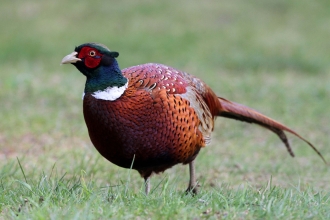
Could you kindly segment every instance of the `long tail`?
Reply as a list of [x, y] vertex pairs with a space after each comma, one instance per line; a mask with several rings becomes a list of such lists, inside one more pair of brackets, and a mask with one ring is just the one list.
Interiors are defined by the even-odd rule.
[[282, 140], [291, 156], [294, 157], [294, 154], [284, 131], [286, 131], [296, 136], [308, 144], [322, 159], [326, 164], [326, 161], [320, 152], [308, 141], [302, 137], [297, 133], [284, 125], [250, 108], [245, 106], [225, 99], [220, 97], [218, 97], [222, 107], [222, 111], [217, 115], [224, 117], [238, 120], [250, 123], [255, 123], [272, 131], [279, 136], [280, 139]]

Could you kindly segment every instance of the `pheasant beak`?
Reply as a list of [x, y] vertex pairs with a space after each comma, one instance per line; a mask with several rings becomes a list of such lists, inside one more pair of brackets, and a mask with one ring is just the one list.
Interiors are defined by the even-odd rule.
[[76, 57], [77, 53], [78, 52], [72, 52], [72, 53], [67, 55], [62, 59], [61, 64], [67, 64], [72, 63], [70, 64], [75, 63], [78, 61], [81, 61], [81, 59]]

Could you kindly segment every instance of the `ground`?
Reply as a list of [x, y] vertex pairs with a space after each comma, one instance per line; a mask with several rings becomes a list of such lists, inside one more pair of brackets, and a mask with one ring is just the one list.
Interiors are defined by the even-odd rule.
[[296, 157], [291, 158], [280, 140], [272, 133], [256, 126], [222, 118], [217, 119], [212, 143], [201, 151], [196, 161], [196, 173], [200, 186], [200, 192], [198, 196], [183, 195], [188, 183], [188, 167], [179, 165], [151, 179], [151, 195], [144, 196], [143, 181], [137, 172], [116, 167], [100, 156], [90, 142], [82, 114], [82, 95], [85, 79], [74, 67], [58, 65], [63, 57], [73, 51], [74, 47], [86, 42], [99, 42], [120, 53], [118, 60], [122, 68], [143, 63], [154, 62], [166, 64], [200, 77], [220, 96], [251, 107], [289, 126], [314, 144], [330, 163], [330, 120], [329, 113], [330, 81], [330, 25], [330, 2], [321, 0], [263, 1], [206, 1], [188, 0], [156, 2], [148, 0], [138, 1], [43, 1], [15, 2], [5, 0], [0, 5], [0, 49], [0, 102], [0, 219], [132, 219], [291, 219], [330, 219], [329, 168], [304, 142], [288, 134]]

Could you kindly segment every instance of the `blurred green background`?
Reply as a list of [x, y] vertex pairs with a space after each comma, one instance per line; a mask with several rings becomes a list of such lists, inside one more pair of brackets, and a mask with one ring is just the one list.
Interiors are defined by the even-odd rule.
[[[127, 172], [109, 163], [99, 156], [89, 140], [82, 114], [81, 94], [83, 90], [85, 79], [74, 67], [59, 65], [62, 58], [73, 51], [74, 47], [86, 42], [99, 42], [120, 53], [118, 60], [121, 68], [149, 62], [163, 63], [185, 71], [202, 78], [218, 95], [254, 108], [282, 122], [300, 133], [317, 146], [330, 162], [330, 119], [329, 114], [330, 98], [330, 0], [284, 0], [218, 1], [214, 0], [122, 1], [55, 1], [43, 0], [23, 1], [1, 0], [0, 7], [0, 155], [1, 176], [4, 181], [14, 178], [23, 178], [15, 158], [20, 158], [28, 178], [34, 179], [41, 172], [50, 172], [55, 163], [59, 173], [74, 174], [82, 170], [99, 181], [101, 185], [107, 183], [114, 184], [126, 179]], [[263, 184], [272, 176], [275, 184], [286, 186], [300, 182], [328, 190], [329, 170], [311, 149], [301, 141], [289, 135], [297, 156], [294, 160], [290, 158], [280, 140], [274, 135], [258, 127], [218, 118], [212, 144], [201, 151], [196, 163], [198, 180], [205, 183], [206, 188], [226, 182], [235, 186], [247, 181], [256, 186]], [[187, 167], [177, 166], [165, 174], [176, 180], [179, 190], [184, 189], [188, 179]], [[142, 181], [134, 171], [134, 179], [138, 190]]]

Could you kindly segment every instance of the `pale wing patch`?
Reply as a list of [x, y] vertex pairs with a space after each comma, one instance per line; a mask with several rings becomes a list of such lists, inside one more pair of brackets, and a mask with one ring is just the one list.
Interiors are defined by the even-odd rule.
[[211, 135], [213, 128], [214, 124], [211, 113], [207, 105], [194, 89], [194, 88], [189, 86], [186, 88], [187, 92], [183, 94], [177, 94], [179, 95], [190, 102], [190, 106], [195, 110], [201, 123], [199, 127], [199, 129], [202, 133], [206, 144], [209, 144], [211, 141]]

